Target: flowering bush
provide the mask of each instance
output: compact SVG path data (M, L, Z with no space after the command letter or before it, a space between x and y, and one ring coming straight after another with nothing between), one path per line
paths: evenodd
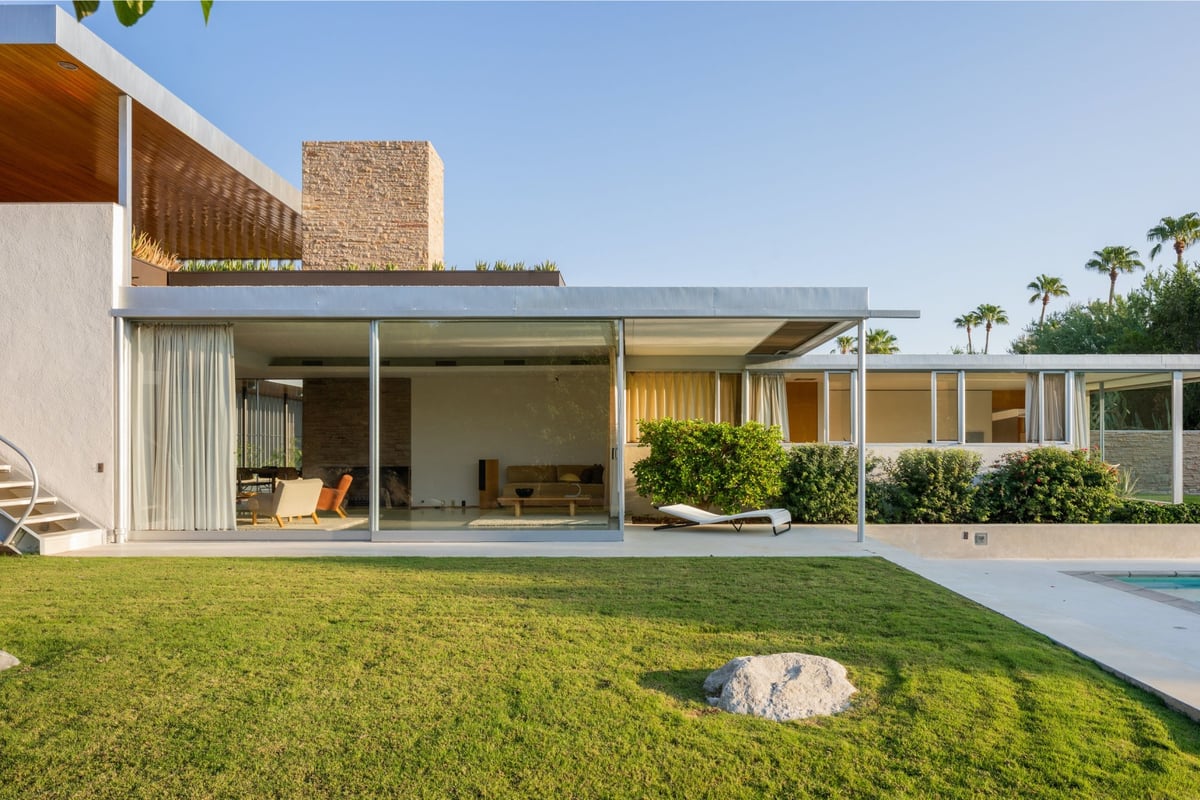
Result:
M1006 454L1001 458L995 470L982 476L976 500L976 508L981 521L1020 523L1093 523L1106 521L1118 500L1116 471L1089 451L1071 451L1053 447L1042 447L1031 450Z

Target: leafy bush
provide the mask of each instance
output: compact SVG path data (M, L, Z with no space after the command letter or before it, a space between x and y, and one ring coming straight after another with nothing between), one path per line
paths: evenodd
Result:
M983 521L1021 523L1035 522L1084 523L1102 522L1108 519L1111 510L1117 502L1117 478L1114 469L1101 461L1098 456L1084 450L1070 451L1054 447L1042 447L1026 451L1010 453L1002 457L995 471L984 475L976 499L978 517Z
M650 445L650 455L632 466L638 492L657 506L678 503L715 507L726 513L772 506L782 489L781 474L786 458L781 442L781 432L778 426L766 427L753 421L737 427L727 423L663 419L655 421L639 421L642 444Z
M976 491L975 480L981 461L979 454L969 450L920 448L902 451L894 463L889 464L885 479L880 483L878 504L880 515L886 522L907 523L946 523L974 521L973 502Z
M1117 523L1144 524L1200 524L1200 505L1158 503L1136 500L1127 500L1116 505L1111 512L1110 521Z
M792 448L783 471L782 482L781 505L789 510L794 521L823 524L854 523L857 518L857 448L825 444L808 444Z

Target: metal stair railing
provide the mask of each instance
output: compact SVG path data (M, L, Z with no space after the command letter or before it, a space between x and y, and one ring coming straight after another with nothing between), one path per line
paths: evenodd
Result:
M18 447L4 436L0 436L0 442L4 443L24 460L29 469L33 485L31 491L29 503L9 534L0 544L0 550L5 550L19 554L14 544L25 522L37 505L40 487L39 477L35 466L30 458Z

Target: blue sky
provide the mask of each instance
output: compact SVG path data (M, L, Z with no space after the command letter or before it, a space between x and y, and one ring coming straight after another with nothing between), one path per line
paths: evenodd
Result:
M1196 139L1200 112L1192 87L1200 70L1200 53L1190 39L1200 27L1200 4L768 3L251 3L217 0L206 28L196 1L157 4L137 27L122 29L106 4L87 26L298 187L302 141L330 139L429 139L446 164L446 261L469 270L476 259L557 261L569 285L866 285L877 308L918 308L922 320L880 322L896 334L903 352L943 352L966 339L951 320L984 301L1004 306L1014 323L994 333L993 351L1001 350L1037 312L1024 286L1041 272L1064 278L1074 299L1106 298L1107 278L1082 269L1092 250L1115 243L1149 253L1144 233L1162 217L1199 210Z

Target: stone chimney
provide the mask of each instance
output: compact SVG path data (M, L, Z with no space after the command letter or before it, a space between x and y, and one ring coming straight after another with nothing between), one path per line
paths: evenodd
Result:
M433 263L444 260L444 166L430 141L358 141L354 142L304 142L302 199L303 261L304 269L380 269L429 270Z

